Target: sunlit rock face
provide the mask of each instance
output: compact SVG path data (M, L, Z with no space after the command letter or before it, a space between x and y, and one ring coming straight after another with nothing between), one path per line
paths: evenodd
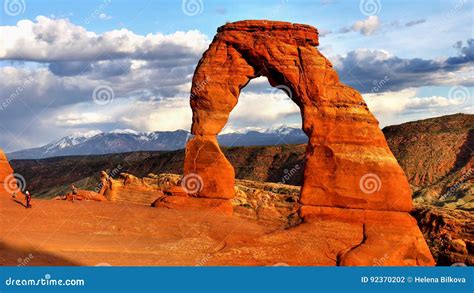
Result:
M4 152L0 149L0 196L3 195L10 195L14 193L15 192L20 192L18 188L17 182L15 178L13 176L13 171Z
M272 86L283 89L301 109L304 132L309 136L309 143L307 147L303 187L300 201L303 205L402 211L412 210L411 193L407 179L387 145L384 135L360 94L355 90L342 84L331 64L316 48L319 43L317 29L307 25L258 20L230 23L220 27L209 48L204 54L195 71L191 93L191 105L193 112L192 133L196 136L187 143L185 166L185 174L198 173L204 181L198 197L229 199L233 196L234 178L233 168L221 151L217 143L216 136L226 124L230 113L237 103L241 89L252 79L261 76L266 76Z

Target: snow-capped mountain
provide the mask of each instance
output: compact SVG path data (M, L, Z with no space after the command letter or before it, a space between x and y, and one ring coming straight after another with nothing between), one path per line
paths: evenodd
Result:
M75 133L38 148L28 149L14 152L7 154L9 159L37 159L60 156L78 155L101 154L117 153L139 151L167 151L180 149L184 148L187 140L191 136L188 131L183 130L169 131L139 132L129 129L119 129L105 133L98 131L90 131L86 133ZM252 130L241 133L237 132L219 135L218 139L221 146L251 146L285 144L299 144L307 142L307 138L300 128L282 127L260 131Z
M71 135L62 138L45 146L46 148L46 153L51 151L53 152L57 149L62 149L74 146L79 144L92 137L101 133L101 131L97 131L93 130L85 133L75 133Z

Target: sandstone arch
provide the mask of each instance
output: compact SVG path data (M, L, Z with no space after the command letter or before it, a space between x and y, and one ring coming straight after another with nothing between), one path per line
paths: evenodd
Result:
M234 194L234 170L219 148L216 137L227 122L229 114L237 103L241 89L252 79L262 75L267 77L272 86L284 85L290 89L292 100L300 107L304 131L309 137L306 155L306 164L300 202L304 205L394 211L408 211L412 209L411 194L407 179L390 150L376 120L357 91L342 84L331 64L315 47L319 45L317 29L307 25L270 21L240 21L222 26L196 68L191 91L191 105L193 112L192 132L195 136L187 143L184 171L185 175L193 173L200 175L203 181L203 188L195 196L219 199L231 199Z

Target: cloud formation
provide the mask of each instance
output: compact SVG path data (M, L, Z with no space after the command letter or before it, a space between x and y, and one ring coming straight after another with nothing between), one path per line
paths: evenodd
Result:
M3 94L0 98L0 146L7 151L34 147L75 132L96 129L104 131L129 128L140 131L190 129L191 111L189 107L189 92L194 69L202 53L207 49L210 39L199 31L175 32L171 34L154 34L140 35L125 29L108 31L100 34L90 31L65 19L55 19L39 16L34 21L22 20L14 26L0 26L0 88ZM444 108L461 109L456 103L440 96L418 97L410 91L408 100L401 98L399 103L391 97L408 94L403 90L428 85L473 85L472 66L474 51L474 40L453 44L458 54L439 60L400 58L382 50L359 49L331 59L343 82L365 93L373 93L368 98L378 117L390 117L391 113L399 115L425 110L435 112ZM298 107L282 92L277 92L270 87L266 78L256 78L244 90L236 108L231 114L227 131L256 127L275 127L282 124L299 125L301 120ZM350 29L365 35L375 34L379 26L378 17L356 22ZM113 89L113 99L103 105L95 103L93 93L99 86Z
M458 55L447 58L443 60L433 60L417 58L409 59L400 58L389 53L383 50L373 50L361 49L348 52L346 56L338 56L332 59L333 63L343 82L357 89L363 93L393 91L398 91L406 88L437 85L455 85L474 86L474 77L472 74L472 67L474 60L474 39L469 39L466 43L458 42L455 45L458 51ZM379 84L383 81L383 87Z
M138 35L128 30L124 29L110 31L99 34L86 30L84 27L73 24L67 19L53 19L43 16L37 16L35 22L28 20L20 20L16 26L0 26L0 60L13 60L43 62L78 61L87 61L91 62L105 60L123 59L127 58L138 60L166 60L170 58L184 59L201 54L208 44L208 38L198 31L178 32L169 35L157 34Z
M357 21L351 26L342 28L339 32L341 33L358 32L362 34L363 35L368 36L374 34L380 27L380 21L378 16L368 16L368 18L364 20Z

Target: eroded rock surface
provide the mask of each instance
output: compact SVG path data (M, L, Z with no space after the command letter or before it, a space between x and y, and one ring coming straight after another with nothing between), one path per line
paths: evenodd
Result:
M149 174L141 179L131 174L125 173L120 173L117 179L115 179L102 170L101 175L99 193L111 201L139 203L142 204L149 205L158 198L164 195L164 192L179 185L181 179L179 175L171 174L161 174L159 175Z
M329 256L315 255L315 259L327 257L338 265L371 265L374 259L386 265L434 265L434 261L416 222L407 212L412 209L411 191L406 177L389 148L377 121L358 92L342 84L331 64L315 47L319 45L317 29L306 25L269 21L240 21L222 26L197 66L194 74L191 92L191 105L193 112L192 132L195 136L187 143L184 167L184 175L201 178L201 186L192 196L219 201L234 197L234 169L219 147L216 137L226 124L230 113L237 104L241 89L252 79L261 76L266 76L272 86L284 90L300 108L303 122L302 128L310 139L306 149L304 175L299 204L299 215L306 222L291 229L298 230L316 228L322 224L336 230L342 225L350 226L343 235L335 237L340 247ZM250 207L258 217L261 202L253 200L254 194L246 192L241 198L250 201L239 206ZM270 194L259 199L272 199ZM344 242L357 243L344 246ZM274 204L272 211L279 211Z
M443 208L436 208L432 206L418 205L412 213L418 221L418 225L425 236L438 265L447 266L445 265L462 264L472 266L474 265L474 216L471 212L451 210Z
M6 156L2 150L0 148L0 196L7 195L12 195L13 192L21 192L18 188L16 180L13 177L13 170L10 165Z
M232 110L236 106L241 89L252 79L261 76L266 76L272 86L283 89L301 109L304 130L309 138L301 199L301 204L317 206L332 206L381 210L408 211L412 209L411 194L407 179L390 150L376 120L357 91L342 84L331 64L318 50L318 31L311 26L271 21L240 21L222 26L196 68L191 91L191 106L193 110L192 133L196 136L187 143L184 174L197 173L203 178L204 186L197 196L211 198L229 198L233 192L233 169L217 145L216 136L224 127ZM369 173L369 182L364 181Z

